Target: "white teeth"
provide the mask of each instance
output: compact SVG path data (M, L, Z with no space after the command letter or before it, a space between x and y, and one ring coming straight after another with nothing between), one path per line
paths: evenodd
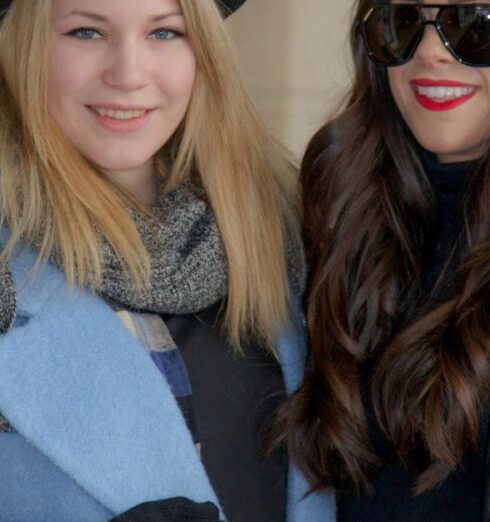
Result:
M113 119L125 121L125 120L129 120L144 116L147 111L143 110L130 110L132 111L113 110L93 107L93 109L98 115L109 117Z
M436 101L440 101L442 102L462 97L472 93L476 88L471 86L467 86L461 87L462 86L455 87L437 86L439 87L431 86L414 86L417 93L421 95L432 99Z

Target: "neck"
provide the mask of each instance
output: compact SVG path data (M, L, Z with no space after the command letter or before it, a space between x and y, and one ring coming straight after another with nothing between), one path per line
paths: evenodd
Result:
M147 164L131 169L103 171L111 180L120 185L126 190L139 202L146 206L151 206L155 205L157 198L157 177L153 161L149 161Z

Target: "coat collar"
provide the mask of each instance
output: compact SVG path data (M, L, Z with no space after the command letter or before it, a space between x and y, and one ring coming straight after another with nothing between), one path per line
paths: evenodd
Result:
M120 513L141 502L175 496L186 496L197 501L217 501L169 387L151 360L122 325L109 307L96 296L67 287L63 273L49 264L33 277L30 272L35 260L34 253L26 251L11 262L11 269L17 291L19 326L0 339L0 410L22 435L112 512Z
M218 503L171 390L149 357L103 301L88 292L68 288L63 274L52 265L45 265L34 275L32 271L37 256L26 248L10 262L17 293L18 315L17 327L0 339L0 410L26 439L115 515L145 501L184 495L198 502L210 500ZM277 347L288 392L294 391L301 382L305 347L303 338L297 324L281 333ZM314 496L299 503L307 488L304 479L292 468L289 485L290 509L289 521L328 521L331 499Z

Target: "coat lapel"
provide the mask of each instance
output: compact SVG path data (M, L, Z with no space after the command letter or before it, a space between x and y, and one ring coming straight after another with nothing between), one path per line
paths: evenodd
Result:
M7 335L0 337L0 410L29 442L115 515L143 502L177 496L185 496L193 500L218 502L194 447L191 437L169 387L149 357L103 301L87 292L67 288L64 275L52 265L46 265L34 277L32 270L36 257L32 251L24 250L10 264L17 291L18 316L15 328ZM289 478L288 522L328 522L336 520L333 495L311 495L303 499L309 487L296 469L291 466ZM305 348L298 304L294 302L296 323L279 335L278 352L288 393L294 392L303 379Z
M0 339L0 410L27 440L113 513L120 513L141 502L177 496L185 496L200 502L209 500L218 503L202 465L196 454L190 435L168 385L150 359L103 301L89 293L67 288L63 274L53 266L47 265L34 277L30 272L36 257L31 251L24 251L10 263L17 291L18 316L17 327Z

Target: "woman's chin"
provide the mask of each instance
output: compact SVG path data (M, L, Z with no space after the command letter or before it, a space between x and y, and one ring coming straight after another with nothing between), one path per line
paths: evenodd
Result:
M90 163L94 165L97 170L107 173L112 173L116 174L119 172L123 173L138 172L146 169L149 165L153 165L153 156L135 158L88 158Z
M424 142L419 142L421 146L430 152L436 155L440 163L454 163L477 160L483 156L488 148L488 144L484 144L474 147L465 147L458 144L428 141Z

